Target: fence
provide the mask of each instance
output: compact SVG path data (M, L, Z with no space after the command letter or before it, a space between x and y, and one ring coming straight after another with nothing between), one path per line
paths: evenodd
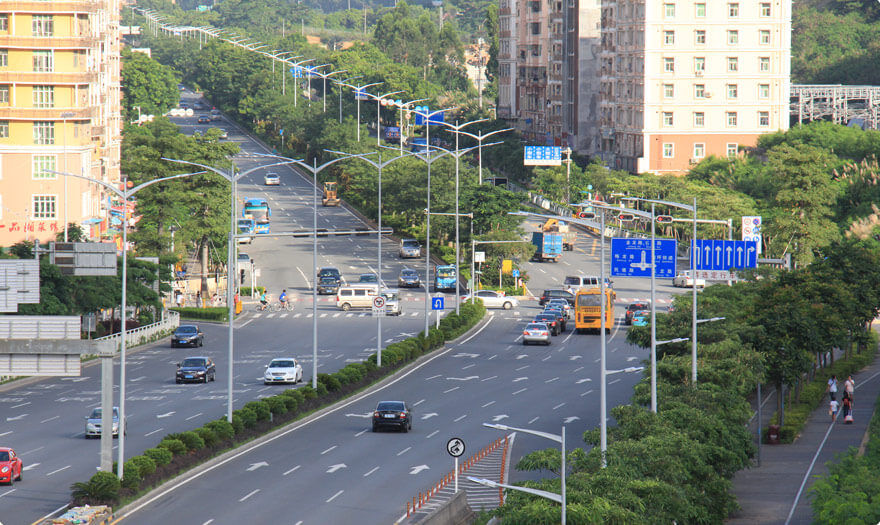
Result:
M180 322L179 312L167 311L161 321L129 330L126 332L127 337L126 341L128 347L134 346L151 342L168 335L178 327ZM109 341L115 344L117 352L121 349L121 332L96 339L96 341Z

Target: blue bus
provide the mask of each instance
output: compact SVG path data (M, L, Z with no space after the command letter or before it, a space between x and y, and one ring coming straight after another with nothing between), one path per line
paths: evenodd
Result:
M254 233L259 234L265 234L270 232L270 224L271 210L267 201L261 198L250 198L245 201L242 213L243 217L255 220Z
M457 276L456 267L453 265L444 265L435 267L434 287L436 291L456 291L457 287Z

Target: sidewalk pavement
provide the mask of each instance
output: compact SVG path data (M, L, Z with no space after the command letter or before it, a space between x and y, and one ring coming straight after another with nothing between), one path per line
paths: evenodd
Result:
M808 524L813 522L809 490L817 476L827 474L826 462L835 461L835 456L851 447L859 447L867 437L866 433L880 390L880 352L873 363L853 376L855 383L853 411L854 424L843 424L843 416L839 412L836 423L831 423L827 394L819 407L810 416L801 434L794 443L786 445L761 445L760 465L740 471L734 477L732 491L743 510L732 514L726 523L731 525L762 524ZM776 406L775 393L762 408L763 425L767 425ZM839 378L838 402L842 397L844 378Z

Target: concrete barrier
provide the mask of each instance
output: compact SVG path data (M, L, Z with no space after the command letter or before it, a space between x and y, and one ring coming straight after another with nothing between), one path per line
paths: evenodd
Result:
M471 523L474 518L474 513L468 504L466 491L462 490L457 493L449 500L441 505L435 510L416 523L418 525L463 525Z

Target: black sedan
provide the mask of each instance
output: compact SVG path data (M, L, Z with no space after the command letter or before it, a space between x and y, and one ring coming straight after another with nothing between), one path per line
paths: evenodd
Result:
M538 323L546 323L550 329L551 335L555 336L559 335L561 326L560 325L557 315L550 313L543 313L535 316L533 322Z
M203 346L203 334L199 329L197 325L181 325L173 332L171 339L171 347L185 346L198 347Z
M339 286L339 281L331 276L320 277L317 287L317 293L320 295L329 295L336 294L338 290Z
M189 357L177 364L176 377L176 383L179 384L185 382L201 382L205 383L215 380L216 368L213 360L209 357Z
M565 313L562 309L556 307L546 306L542 313L547 314L551 314L556 315L559 325L561 333L566 330L567 320Z
M415 270L406 268L400 271L398 279L398 287L402 288L405 287L413 287L417 288L420 287L420 278L418 272Z
M406 432L412 429L412 412L405 402L401 401L380 401L372 417L372 431L376 432L382 427L394 427Z

